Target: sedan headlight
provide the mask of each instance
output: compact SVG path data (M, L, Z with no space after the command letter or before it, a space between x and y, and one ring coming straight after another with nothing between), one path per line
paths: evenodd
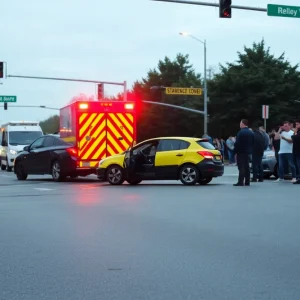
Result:
M17 154L17 151L10 149L10 154L15 155Z

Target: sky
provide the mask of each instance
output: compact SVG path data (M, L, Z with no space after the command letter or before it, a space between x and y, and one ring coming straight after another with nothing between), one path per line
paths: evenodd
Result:
M217 8L173 3L157 2L149 0L53 0L49 1L33 0L1 1L0 44L0 61L7 62L7 75L15 75L68 78L115 82L121 83L126 81L129 89L134 82L146 76L149 69L155 68L160 60L167 56L174 59L178 53L189 54L191 62L198 73L203 73L204 63L203 44L189 37L180 36L179 32L187 32L202 40L207 39L207 66L216 69L220 63L232 62L236 60L238 51L243 51L243 46L251 46L255 42L259 42L264 38L267 46L271 47L271 52L277 56L285 52L288 60L293 64L300 63L299 51L300 19L290 18L268 17L266 12L261 12L233 9L232 19L219 19ZM82 94L90 96L96 95L96 84L87 83L11 78L0 80L0 95L17 96L17 104L8 104L8 110L4 110L2 104L0 108L0 124L13 120L42 121L59 111L39 108L17 107L27 105L61 108L67 104L72 98ZM248 6L266 8L268 3L299 6L299 0L280 0L232 0L234 5ZM122 86L105 85L105 94L112 96L122 91ZM204 0L208 2L217 3L217 0Z

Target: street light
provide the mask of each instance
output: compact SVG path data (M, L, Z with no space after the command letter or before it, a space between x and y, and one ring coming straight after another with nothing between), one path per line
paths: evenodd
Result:
M188 36L200 42L204 45L204 134L207 134L207 124L208 112L207 105L208 101L207 94L207 66L206 68L207 62L207 53L206 44L206 40L203 41L185 32L180 32L179 34L183 36Z

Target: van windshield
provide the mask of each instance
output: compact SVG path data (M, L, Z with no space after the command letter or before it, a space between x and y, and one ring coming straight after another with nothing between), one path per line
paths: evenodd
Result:
M10 132L9 133L9 144L12 145L29 145L38 138L42 136L43 135L41 131L12 131Z

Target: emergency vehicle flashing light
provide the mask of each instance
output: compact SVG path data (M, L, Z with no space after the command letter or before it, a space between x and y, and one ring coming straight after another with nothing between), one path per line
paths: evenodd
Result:
M125 109L129 110L133 110L134 108L134 104L132 103L126 103L125 105Z
M86 103L79 103L79 109L88 109L88 104Z

